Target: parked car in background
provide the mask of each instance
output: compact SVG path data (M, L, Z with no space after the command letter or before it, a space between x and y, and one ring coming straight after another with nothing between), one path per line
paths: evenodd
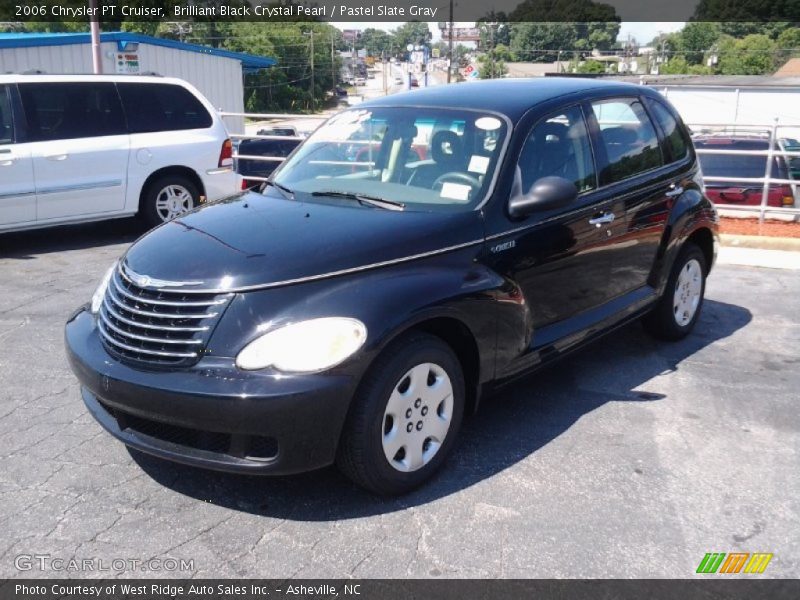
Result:
M281 139L277 140L263 139L253 139L245 138L240 141L237 152L239 156L269 157L284 158L290 155L293 150L301 143L301 139ZM251 177L268 178L282 161L267 161L254 158L236 158L236 171L242 178L242 188L252 188L260 186L262 182L260 179L251 179ZM283 134L263 134L259 132L259 135L285 135Z
M168 221L208 200L214 200L236 192L239 180L233 169L232 146L225 127L213 106L193 87L180 79L138 76L66 75L0 75L0 232L122 217L139 214L152 226Z
M689 335L701 314L706 279L716 256L718 214L706 196L691 139L669 102L649 86L575 78L476 81L465 94L462 86L443 86L374 99L335 115L309 136L272 177L266 189L207 206L145 234L110 267L90 301L71 316L66 327L67 354L89 411L110 434L130 446L168 460L239 473L281 474L305 471L336 463L347 476L370 491L387 494L405 493L434 475L454 447L464 415L476 411L484 395L640 317L649 332L673 341ZM370 147L366 160L342 161L342 147ZM609 371L619 367L606 350ZM423 160L413 147L426 143Z
M259 129L257 132L257 135L264 136L298 136L298 130L293 126L285 125L277 126Z
M395 76L394 79L394 84L397 85L403 85L404 82L402 77L398 76Z
M358 86L362 86L366 85L366 79L360 76L355 78L355 85Z
M704 177L721 177L764 178L767 164L767 157L763 155L746 155L704 154L698 154ZM752 206L761 204L764 185L760 183L729 181L724 182L709 180L705 182L707 196L716 204L747 205ZM770 142L767 137L744 134L699 134L692 139L697 150L723 150L768 151ZM773 207L794 207L797 197L797 186L783 183L769 184L767 205ZM792 179L787 160L781 156L774 156L771 177L785 180Z

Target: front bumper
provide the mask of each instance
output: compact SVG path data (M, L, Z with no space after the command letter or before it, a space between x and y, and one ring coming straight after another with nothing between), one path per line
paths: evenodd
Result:
M280 377L263 371L239 371L230 358L205 357L192 367L169 370L144 370L131 367L112 356L103 347L92 315L85 309L76 313L66 325L65 340L69 364L81 383L84 402L92 415L112 435L130 447L170 460L196 466L232 472L284 474L306 471L332 464L356 381L352 375L331 373Z

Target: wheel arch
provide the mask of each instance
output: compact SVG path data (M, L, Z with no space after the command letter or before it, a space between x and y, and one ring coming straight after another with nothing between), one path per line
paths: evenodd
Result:
M191 181L198 189L200 196L205 196L206 194L202 179L195 170L189 167L181 165L172 165L160 168L149 175L142 186L139 197L138 207L137 211L141 212L145 197L153 183L160 178L170 176L178 176L185 177Z
M714 245L715 247L714 237L712 231L706 227L699 227L692 232L686 239L684 243L692 243L699 247L703 253L706 261L706 274L710 271L714 262L715 254Z
M455 354L461 365L464 378L466 396L465 401L465 414L470 414L476 412L480 398L480 390L481 358L478 343L475 335L467 324L459 318L451 316L428 316L405 325L396 331L383 342L381 351L398 339L413 332L423 332L437 337L447 344Z

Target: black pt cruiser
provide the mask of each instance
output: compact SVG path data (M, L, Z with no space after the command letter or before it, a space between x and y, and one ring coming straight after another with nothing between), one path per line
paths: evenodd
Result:
M166 459L209 468L246 473L290 474L336 463L352 480L377 493L403 493L427 479L445 462L465 414L476 410L481 395L639 317L656 336L675 340L689 333L699 317L707 277L716 255L717 215L706 196L691 140L677 113L662 96L647 87L595 80L549 78L538 80L505 80L430 88L373 100L333 116L295 150L260 193L250 192L203 207L146 233L109 270L91 300L66 325L67 352L88 409L106 430L129 446Z

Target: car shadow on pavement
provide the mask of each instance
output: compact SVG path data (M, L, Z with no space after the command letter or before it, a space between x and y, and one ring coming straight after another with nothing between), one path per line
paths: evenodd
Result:
M70 225L25 231L0 234L0 258L10 258L22 260L31 259L38 255L74 250L78 250L125 243L131 243L148 230L137 218L125 218L93 223Z
M430 502L457 492L498 474L528 457L569 429L578 419L609 402L668 402L670 398L659 392L658 382L646 384L658 375L679 369L681 363L706 347L733 334L751 321L751 311L739 306L707 300L693 335L677 343L660 342L649 337L636 322L556 363L558 368L549 368L515 382L483 401L477 414L465 421L452 455L439 473L419 489L399 498L377 497L353 485L332 467L301 475L281 477L244 476L213 472L168 462L130 449L131 456L150 477L176 492L235 510L277 518L302 521L324 521L357 518L391 512ZM613 364L605 358L615 357Z

